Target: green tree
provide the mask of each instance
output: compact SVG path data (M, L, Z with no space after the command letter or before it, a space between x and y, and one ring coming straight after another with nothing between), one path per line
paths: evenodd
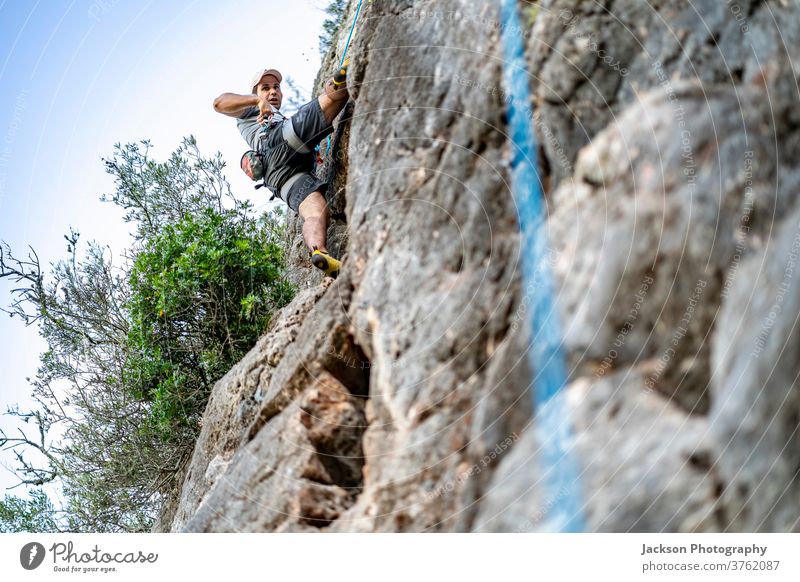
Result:
M26 532L59 533L61 529L57 521L57 511L44 491L40 489L30 490L30 497L26 499L8 495L0 502L0 533L17 533Z
M330 48L334 39L340 28L346 14L347 0L332 0L325 9L328 18L323 23L323 32L319 37L319 46L321 55L324 57Z
M47 345L32 387L39 409L25 413L14 409L8 413L37 428L9 436L0 430L0 447L16 451L20 482L33 487L59 479L66 499L67 528L73 531L148 531L166 497L173 496L199 430L199 421L214 383L254 345L276 309L290 301L293 291L283 277L282 216L274 213L255 218L250 205L234 198L224 177L222 157L203 158L191 136L164 163L151 159L149 142L116 146L114 155L103 162L115 181L115 192L103 198L125 209L125 221L133 226L132 243L118 266L108 247L92 242L79 260L79 233L66 235L69 256L44 272L33 248L24 259L16 257L7 245L0 246L0 277L16 282L10 306L2 311L37 326Z
M195 216L188 216L176 223L164 227L160 234L148 239L134 261L130 276L131 297L127 304L131 319L127 348L130 355L123 372L123 383L134 398L146 400L150 405L148 429L156 430L166 442L182 442L193 435L213 383L227 372L255 343L275 309L290 300L291 288L281 280L282 249L270 236L269 226L236 211L219 212L207 209Z

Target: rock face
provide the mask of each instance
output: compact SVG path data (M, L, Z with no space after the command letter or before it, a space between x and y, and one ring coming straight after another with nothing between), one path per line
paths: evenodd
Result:
M519 4L527 47L548 209L549 265L530 265L519 238L516 204L510 190L499 15L495 4L448 0L386 0L364 4L351 49L352 119L345 124L330 201L334 218L331 247L345 258L343 272L333 284L310 272L298 237L292 243L293 276L304 287L248 356L215 386L176 512L165 513L160 529L178 531L549 531L555 495L543 481L530 390L528 307L536 288L522 286L521 269L553 269L570 376L564 395L587 529L594 531L800 531L800 327L800 204L800 123L797 75L800 6L785 1L604 1L554 0ZM341 56L342 37L318 77L318 87Z

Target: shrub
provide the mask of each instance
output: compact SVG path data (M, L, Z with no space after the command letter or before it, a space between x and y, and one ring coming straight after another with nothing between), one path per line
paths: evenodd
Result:
M150 142L115 147L115 155L104 163L115 181L115 193L105 198L126 210L125 220L134 226L133 240L122 265L116 265L108 248L91 242L83 258L78 260L78 232L67 234L69 258L53 264L46 280L34 250L25 259L16 258L7 244L0 248L0 277L16 282L11 306L2 310L30 325L37 324L48 346L33 384L39 410L9 413L37 426L36 435L9 436L0 430L0 447L17 451L17 474L23 484L38 486L55 480L61 483L66 501L59 527L73 531L149 531L165 498L174 494L199 430L199 421L214 383L255 343L277 308L291 300L293 290L283 277L281 214L253 215L251 206L234 198L224 177L222 157L202 158L191 136L163 163L149 157ZM22 515L29 509L47 510L38 496L35 507L10 501L5 504ZM29 460L32 451L41 452L43 462Z

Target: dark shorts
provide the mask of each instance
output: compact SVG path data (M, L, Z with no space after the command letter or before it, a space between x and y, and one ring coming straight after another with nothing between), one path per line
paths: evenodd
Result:
M318 179L311 173L302 173L288 189L287 199L285 201L292 210L299 213L299 206L310 194L316 191L320 191L324 196L328 186L327 182Z
M289 120L292 125L293 131L307 149L312 150L328 135L333 132L333 125L326 120L318 99L315 99L301 107Z
M333 126L326 121L318 100L314 99L300 108L292 117L271 129L266 140L265 160L268 168L267 182L280 198L286 202L297 213L300 203L310 194L319 190L324 193L328 183L317 178L314 174L315 155L314 148L327 136L333 132Z

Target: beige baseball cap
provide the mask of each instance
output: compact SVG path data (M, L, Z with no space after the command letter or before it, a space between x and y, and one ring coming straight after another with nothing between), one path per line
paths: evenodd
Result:
M259 83L264 76L271 75L275 76L278 80L279 83L282 82L282 76L280 72L275 69L265 69L255 73L251 81L251 93L256 94L256 88Z

